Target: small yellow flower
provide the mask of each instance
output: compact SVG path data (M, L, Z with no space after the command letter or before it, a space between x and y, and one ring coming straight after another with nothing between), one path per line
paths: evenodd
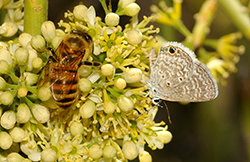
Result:
M156 5L152 5L151 8L152 13L153 11L153 16L155 20L156 21L163 24L172 25L172 26L176 25L179 20L180 22L181 16L181 8L182 0L174 0L173 3L173 9L172 7L168 7L164 1L161 1L159 4L159 5L161 9L159 9Z
M100 42L101 47L102 45L101 52L107 52L108 56L110 56L110 58L113 54L110 52L112 47L117 45L121 43L123 41L124 37L117 36L117 33L114 31L109 37L106 30L104 30L103 35L103 37Z
M239 33L233 33L224 36L220 38L216 44L216 48L218 53L225 61L229 61L230 60L236 63L238 62L237 55L235 54L243 54L244 52L244 47L242 46L236 46L232 44L238 39L242 37L243 36Z

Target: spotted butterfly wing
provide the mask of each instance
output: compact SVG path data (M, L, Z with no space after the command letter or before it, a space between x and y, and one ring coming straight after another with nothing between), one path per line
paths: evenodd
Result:
M191 50L179 43L175 42L169 42L162 45L159 51L158 57L153 49L151 52L150 57L150 66L151 70L150 74L150 78L148 82L148 86L152 97L156 99L159 98L164 100L182 102L192 102L207 101L216 98L218 94L218 90L217 85L210 72L205 65L196 59L195 54Z

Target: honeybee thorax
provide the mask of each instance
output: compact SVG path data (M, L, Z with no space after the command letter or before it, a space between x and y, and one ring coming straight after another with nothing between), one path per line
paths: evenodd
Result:
M92 46L92 41L91 37L83 35L81 35L78 33L71 33L64 38L60 44L56 52L57 59L61 61L59 62L62 64L73 66L71 65L77 65L83 61L81 60L86 60L91 52Z

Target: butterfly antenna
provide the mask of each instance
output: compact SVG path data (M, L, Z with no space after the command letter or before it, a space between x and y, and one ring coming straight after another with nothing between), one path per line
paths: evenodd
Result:
M166 107L167 112L168 116L169 123L172 124L172 123L169 110L167 105L164 101L163 99L163 102Z

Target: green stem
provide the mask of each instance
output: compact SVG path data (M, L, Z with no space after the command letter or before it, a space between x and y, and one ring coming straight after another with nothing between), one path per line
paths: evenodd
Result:
M214 39L207 39L204 41L204 45L211 47L215 49L216 49L218 42L218 40Z
M19 82L19 78L15 75L15 69L13 68L11 68L8 74L15 85L16 84Z
M191 34L191 33L186 27L181 20L180 20L176 22L175 27L176 29L186 37L190 36Z
M26 86L27 90L32 93L35 94L37 94L37 86Z
M110 12L109 11L105 0L99 0L99 1L101 4L104 10L106 15Z
M107 87L106 90L108 91L117 98L121 95L112 89L113 88Z
M236 26L240 29L249 40L250 38L250 21L248 13L243 10L244 6L242 6L239 0L230 0L230 2L227 0L217 0L218 4L222 7L229 17L231 18L235 25Z
M22 103L26 103L31 109L34 105L27 97L23 97L21 98L20 99Z
M45 21L47 20L47 14L48 4L48 0L25 0L24 15L24 32L32 35L36 35L41 34L41 24Z

